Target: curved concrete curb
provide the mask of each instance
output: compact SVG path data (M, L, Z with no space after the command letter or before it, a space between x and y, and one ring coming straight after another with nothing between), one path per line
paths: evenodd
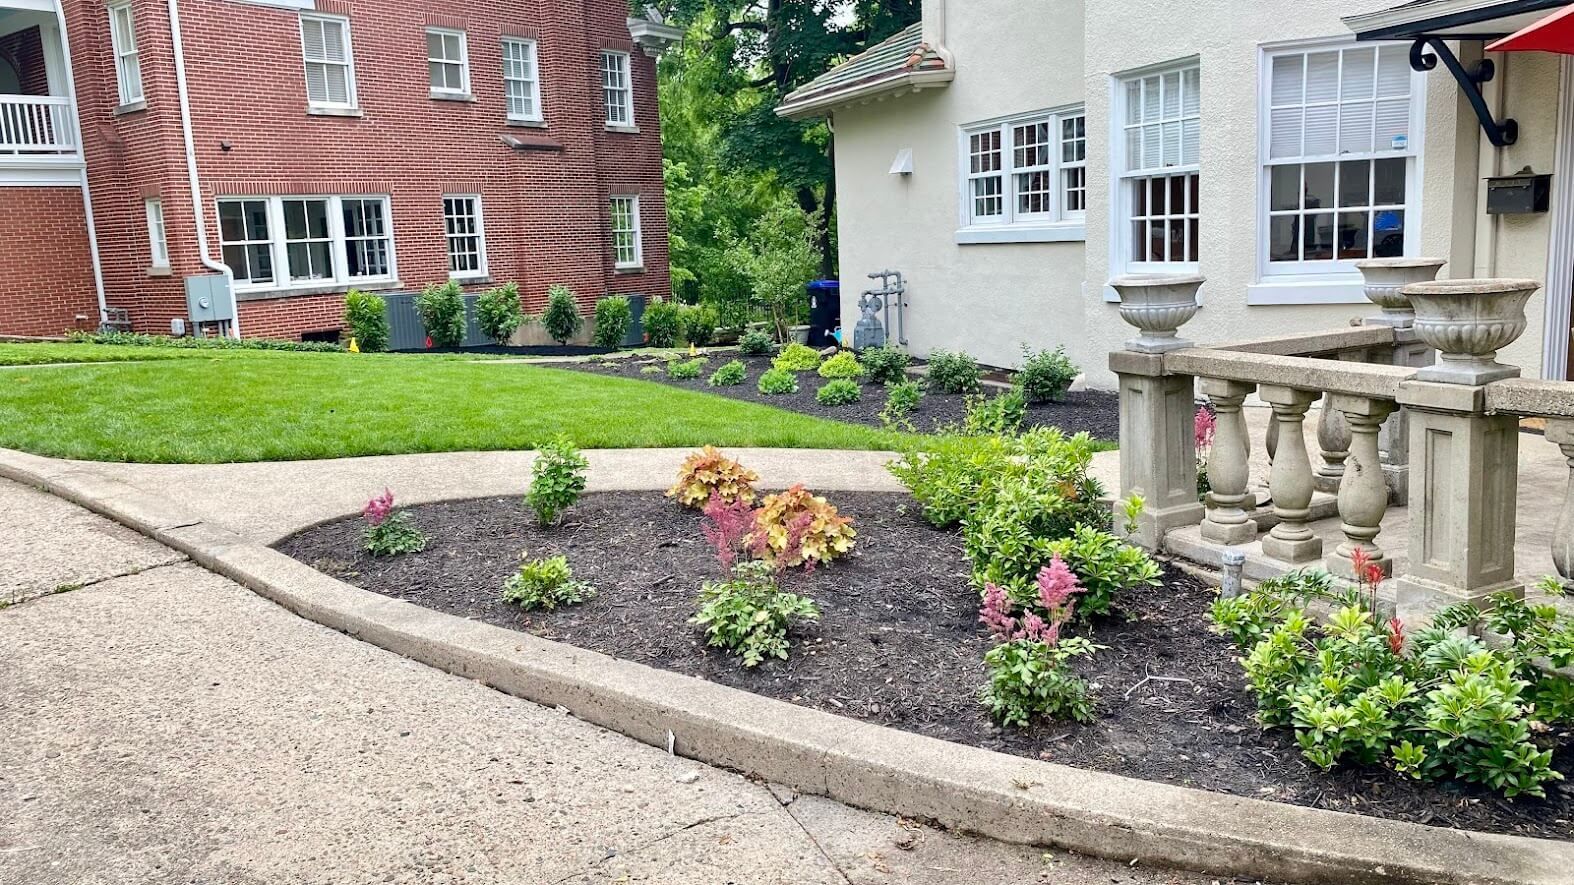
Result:
M1574 865L1574 844L1442 829L1170 786L1000 754L855 721L426 609L351 586L225 529L186 517L166 501L82 467L0 450L0 476L34 485L137 529L302 616L421 662L537 703L564 707L579 718L684 755L857 806L936 821L948 827L1012 842L1059 846L1094 855L1211 872L1313 883L1408 883L1440 885L1567 885Z

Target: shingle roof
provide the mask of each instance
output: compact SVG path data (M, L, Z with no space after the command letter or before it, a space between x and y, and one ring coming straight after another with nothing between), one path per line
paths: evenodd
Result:
M809 116L818 111L822 111L841 101L867 97L887 91L914 87L917 82L943 82L950 79L951 72L946 59L922 41L922 23L914 23L886 40L853 57L787 95L776 110L782 116Z

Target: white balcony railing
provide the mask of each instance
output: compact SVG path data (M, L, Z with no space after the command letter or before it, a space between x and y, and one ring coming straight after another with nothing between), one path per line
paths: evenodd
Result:
M64 97L42 96L0 95L0 159L19 157L53 157L78 155L80 148L71 99Z

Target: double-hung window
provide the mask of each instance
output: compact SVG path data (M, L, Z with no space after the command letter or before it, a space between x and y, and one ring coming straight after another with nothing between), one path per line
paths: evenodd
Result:
M232 271L239 292L386 282L393 280L393 243L387 197L358 196L224 198L217 201L222 258Z
M1129 270L1183 269L1197 265L1199 252L1200 140L1200 67L1194 63L1122 78L1117 89L1116 131L1112 149L1118 190L1113 197L1117 225L1113 232L1117 262Z
M507 102L507 120L514 122L539 122L543 120L536 41L520 38L504 38L502 42L503 75Z
M462 31L439 28L429 28L426 32L426 38L431 94L435 97L464 97L470 94L470 83L466 34Z
M1413 255L1418 247L1416 216L1420 191L1416 166L1422 148L1418 109L1419 75L1411 70L1406 46L1351 45L1267 52L1261 113L1263 206L1262 269L1264 275L1336 273L1355 274L1354 260Z
M604 100L605 122L607 126L630 127L634 125L629 53L618 51L601 51L600 56L600 67Z
M108 8L110 22L111 44L118 87L118 104L123 107L143 101L145 97L141 76L140 57L135 31L133 12L129 2L112 4Z
M611 230L615 269L635 269L643 267L640 217L638 196L612 196L610 200Z
M149 237L151 265L152 270L168 270L171 265L167 241L167 232L161 200L157 198L145 199L145 212Z
M307 94L309 107L348 110L356 107L356 97L349 20L341 17L303 14L300 19Z
M451 195L444 197L443 204L450 278L458 280L484 277L486 273L486 259L480 197L475 195Z
M1080 107L1057 112L1047 112L962 127L960 149L963 160L961 238L965 243L991 229L1038 229L1062 223L1079 228L1086 208L1086 120ZM1065 239L1081 239L1079 231Z

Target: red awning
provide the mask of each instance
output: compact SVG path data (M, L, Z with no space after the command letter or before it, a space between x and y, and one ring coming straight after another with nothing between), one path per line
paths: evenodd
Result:
M1570 54L1574 54L1574 6L1568 6L1508 36L1485 46L1487 51L1539 51Z

